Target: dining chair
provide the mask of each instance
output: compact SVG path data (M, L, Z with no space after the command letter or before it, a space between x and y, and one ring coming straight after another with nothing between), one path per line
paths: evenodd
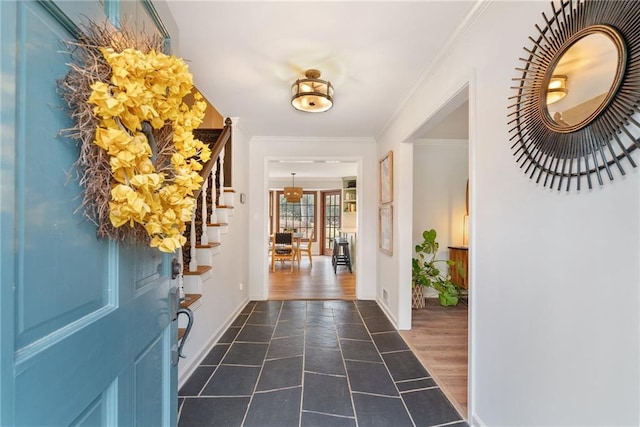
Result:
M302 253L306 253L309 259L310 264L311 268L313 264L312 259L312 245L315 239L315 229L312 229L311 234L308 239L308 240L301 241L299 247L298 252L299 250L299 255L300 257ZM299 261L300 263L300 258Z
M293 267L296 260L297 252L293 244L293 233L281 233L277 232L271 237L272 241L272 254L271 259L272 269L275 273L275 261L282 261L280 262L291 261L291 271L293 271Z

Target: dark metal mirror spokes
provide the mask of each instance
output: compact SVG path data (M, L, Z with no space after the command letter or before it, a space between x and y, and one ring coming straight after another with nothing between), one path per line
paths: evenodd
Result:
M623 159L636 168L636 164L629 153L640 147L640 30L640 0L621 1L561 0L551 3L552 13L550 17L543 13L544 27L536 25L537 37L528 37L533 45L524 48L529 57L519 59L523 65L515 70L522 72L521 77L514 78L516 94L510 97L509 129L512 148L519 164L530 177L545 186L570 189L573 182L579 191L584 178L591 190L593 176L603 186L603 174L613 181L612 167L624 175Z

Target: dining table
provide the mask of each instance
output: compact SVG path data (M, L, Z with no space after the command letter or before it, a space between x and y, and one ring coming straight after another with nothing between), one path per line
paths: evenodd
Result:
M300 268L301 258L301 254L299 250L302 238L305 237L305 233L299 232L293 232L292 243L293 249L295 253L295 257L294 257L298 264L298 269ZM269 238L270 246L274 238L275 234L271 234ZM272 249L274 248L270 248L270 250Z

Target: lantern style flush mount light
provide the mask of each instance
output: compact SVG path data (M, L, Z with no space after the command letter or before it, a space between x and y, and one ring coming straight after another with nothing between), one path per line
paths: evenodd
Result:
M564 98L568 93L566 87L567 75L553 75L551 78L547 89L546 102L547 105L554 103Z
M305 112L323 112L329 110L333 105L333 87L331 83L327 81L319 79L321 74L319 70L314 69L310 69L305 72L305 78L296 80L291 87L292 96L291 103L295 109Z
M297 203L301 200L303 193L303 187L295 187L295 173L291 173L292 177L292 187L284 187L283 191L285 199L289 203Z

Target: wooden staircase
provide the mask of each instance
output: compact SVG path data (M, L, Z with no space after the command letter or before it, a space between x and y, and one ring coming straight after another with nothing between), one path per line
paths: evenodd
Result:
M184 297L181 302L181 308L189 308L194 312L200 305L200 299L206 291L207 285L211 281L215 255L221 252L222 240L222 235L227 233L229 226L229 219L233 214L233 209L235 202L235 190L224 187L224 150L231 140L231 120L227 117L224 129L200 129L194 130L194 137L208 144L211 150L211 158L203 167L201 174L205 179L201 188L195 196L196 200L196 206L192 222L188 224L184 235L187 240L180 253L183 270L181 280L182 293ZM185 327L179 327L179 339L184 335Z

